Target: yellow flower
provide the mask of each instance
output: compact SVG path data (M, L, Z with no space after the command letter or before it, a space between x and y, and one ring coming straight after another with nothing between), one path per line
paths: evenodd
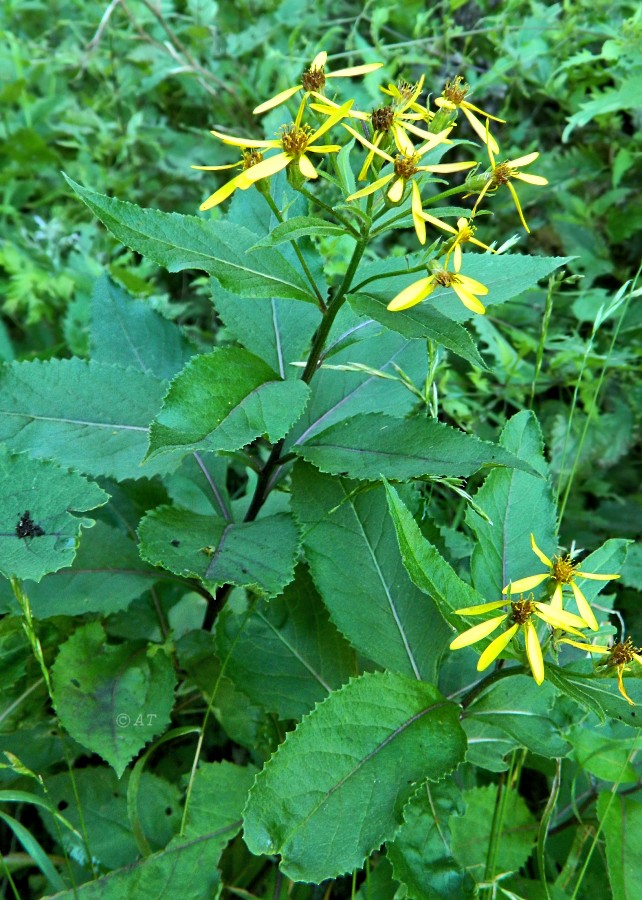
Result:
M475 112L487 118L504 124L504 120L490 114L469 103L465 98L470 90L470 86L464 82L462 76L458 76L451 82L447 82L441 96L435 99L435 104L441 108L452 110L461 109L478 137L495 153L499 153L499 149L495 140L488 130L477 117Z
M474 216L481 201L487 192L497 190L499 186L505 184L509 190L512 196L521 221L528 234L530 231L524 217L516 190L511 183L511 178L535 185L547 185L548 181L545 177L520 172L518 168L529 165L539 157L539 152L536 151L513 160L508 160L497 165L492 148L488 144L487 148L491 166L491 172L486 174L486 182L482 188L472 210L471 216Z
M457 230L438 218L423 212L423 217L426 221L435 226L445 230L456 236L451 240L449 248L446 255L445 264L447 266L451 255L453 255L455 272L459 272L462 264L462 254L461 245L468 242L472 243L490 252L495 253L496 251L486 245L473 237L475 226L467 219L462 217L457 220Z
M481 314L485 314L485 308L475 295L484 295L488 294L488 288L476 280L462 274L449 272L445 269L434 264L431 266L433 274L429 276L418 280L400 292L387 306L388 311L399 311L407 309L421 302L438 286L449 287L453 289L463 304L472 311Z
M341 106L315 131L308 125L301 125L302 107L296 120L287 126L283 126L279 137L271 140L252 140L212 131L212 134L227 144L240 147L275 149L281 149L280 153L267 158L241 173L242 183L236 186L242 187L247 182L248 186L263 178L269 177L295 162L304 178L315 179L319 176L307 153L324 153L337 152L341 149L340 145L320 145L316 143L325 133L347 115L353 101L351 99Z
M393 183L387 193L390 202L397 203L402 199L406 184L415 175L422 172L437 173L446 173L460 171L474 166L475 162L463 162L450 164L420 165L421 157L444 140L451 129L446 129L438 134L430 136L430 140L421 147L408 154L400 153L394 158L359 134L349 126L343 123L345 129L372 151L393 165L393 171L346 198L349 201L359 199L373 193L391 182ZM412 215L415 228L420 243L424 244L426 240L426 230L421 197L418 184L412 179Z
M237 163L218 166L190 166L194 169L206 171L218 171L241 168L241 173L222 186L199 207L200 211L205 211L217 205L233 193L238 188L245 190L250 187L253 182L248 180L245 176L246 171L259 163L263 161L263 154L257 151L242 149L242 159Z
M384 63L375 63L346 68L331 72L326 72L325 67L327 60L327 53L323 51L317 54L309 68L304 71L301 82L282 91L267 101L259 105L253 110L254 114L260 114L278 106L286 101L300 90L304 90L304 99L310 94L322 94L327 79L334 78L355 76L370 73L382 67Z
M524 632L526 654L534 679L540 685L544 679L544 667L541 647L535 626L531 617L536 616L555 628L583 636L578 629L584 626L584 622L578 617L561 610L552 611L547 605L528 599L511 602L509 611L473 627L462 633L450 643L450 649L455 650L471 645L487 637L508 619L511 623L507 630L489 644L482 653L477 664L477 671L483 671L502 653L520 629ZM459 615L479 615L504 607L507 601L502 600L456 610Z
M618 680L618 690L630 705L636 705L627 694L623 682L623 672L628 663L635 661L642 667L642 648L635 648L630 637L623 642L617 643L610 647L593 645L562 638L559 643L566 643L590 653L608 654L608 658L597 665L609 668L616 668Z
M597 630L598 624L587 600L576 582L577 577L600 581L607 581L621 577L617 574L597 574L580 571L581 564L573 564L569 555L563 557L556 555L552 561L543 553L537 545L533 534L531 534L531 542L532 550L549 571L543 573L516 580L502 589L505 594L509 590L519 592L531 590L546 580L551 579L555 582L555 586L551 601L551 609L562 610L563 600L563 585L569 585L575 598L580 615L586 624L593 630Z

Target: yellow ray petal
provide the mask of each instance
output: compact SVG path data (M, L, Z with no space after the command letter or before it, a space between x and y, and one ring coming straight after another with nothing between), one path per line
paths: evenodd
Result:
M193 169L205 171L219 171L226 170L239 167L242 163L237 162L235 163L217 166L197 166L195 165L189 166Z
M598 623L592 610L587 600L582 592L575 582L571 582L571 586L577 605L580 616L593 631L598 630Z
M370 73L375 71L382 67L384 63L371 63L337 70L326 74L326 78L343 77L348 77L361 75Z
M312 134L308 143L316 143L319 139L323 135L343 118L348 112L354 101L350 100L337 108L336 112L332 115Z
M320 51L313 60L310 69L319 69L325 66L327 59L327 51Z
M506 181L506 185L511 193L521 221L524 228L530 235L530 230L525 220L520 203L518 196L513 186L510 181Z
M483 671L494 661L510 642L515 635L519 627L517 624L514 624L502 634L492 641L482 653L478 661L477 666L477 671Z
M436 106L452 110L456 110L457 108L454 103L447 99L442 97L439 97L434 100Z
M618 686L619 691L624 698L629 704L634 706L636 705L628 695L624 687L623 678L623 674L624 666L620 664L617 668Z
M381 178L359 191L354 193L346 198L347 202L364 197L378 190L389 182L394 176L393 172L388 175Z
M258 115L263 113L283 103L295 94L301 89L301 85L297 84L296 86L292 86L282 91L270 99L259 105L253 110L253 114Z
M397 178L389 190L387 195L391 202L396 203L400 201L403 195L404 188L405 184L402 178Z
M448 144L452 144L452 142L446 139L452 130L452 126L451 126L435 134L429 133L429 138L426 143L416 150L417 154L421 157L440 144L444 143Z
M465 162L447 164L439 164L424 166L419 166L418 168L423 171L429 171L435 173L449 173L463 171L474 167L477 163L473 162L467 161Z
M467 308L476 313L481 315L485 314L486 310L484 306L473 294L466 290L465 286L457 283L453 282L451 286L461 301Z
M565 643L587 652L604 654L609 653L611 648L589 644L581 642L575 641L569 638L560 638L558 643Z
M524 629L525 633L525 644L527 656L532 672L534 679L539 686L544 680L544 666L541 648L536 629L530 620L525 623Z
M559 610L563 610L563 591L561 583L556 583L556 585L552 596L550 605L552 609Z
M480 139L485 143L494 154L499 154L499 148L496 141L490 132L473 113L468 106L462 104L461 109L468 120L471 126Z
M287 166L292 159L287 153L280 153L265 159L241 173L250 183L254 183L262 178L269 177L273 175Z
M542 563L550 569L552 569L553 565L552 561L548 558L538 546L535 540L534 534L532 532L530 536L532 550L537 556Z
M465 289L476 294L487 295L489 291L488 287L476 280L466 275L460 275L459 280Z
M313 153L326 153L337 152L342 149L341 145L334 144L332 145L321 145L309 146L306 152Z
M608 574L586 573L582 571L578 571L576 577L585 578L591 580L603 581L607 581L620 578L620 574Z
M200 211L206 211L216 206L228 197L240 186L236 177L227 182L222 186L205 201L199 206Z
M483 614L487 612L495 610L506 605L506 600L500 600L487 603L454 610L455 614L467 616Z
M503 615L491 619L472 627L456 637L450 644L450 650L460 649L466 646L473 644L486 637L491 633L506 619L507 615Z
M413 144L403 128L393 121L391 129L396 146L400 153L410 156L414 153L415 149Z
M311 179L315 179L319 177L314 166L308 156L302 154L298 159L299 168L304 177Z
M457 241L454 246L453 255L453 265L455 273L459 273L462 263L462 256L461 244Z
M350 133L361 143L365 146L372 152L377 154L387 161L393 163L394 161L390 155L379 149L379 147L369 141L344 122L341 126L344 128Z
M434 276L420 279L403 290L388 304L387 309L390 311L399 311L407 309L421 302L434 290L435 285Z
M531 590L540 584L545 580L550 577L550 573L547 572L540 575L534 575L514 581L502 589L505 594L510 588L512 593L519 593Z
M515 172L510 176L513 178L520 181L535 185L545 185L549 184L548 179L543 177L527 173Z
M423 245L426 241L426 227L425 222L422 216L422 204L421 195L417 183L414 179L412 182L412 201L411 206L414 225L419 242Z
M540 156L539 152L535 151L521 157L508 161L508 165L512 168L519 168L528 165L536 160Z
M450 225L444 222L438 218L431 215L427 213L423 212L423 217L426 221L435 226L442 229L447 231L453 234L458 234L457 230Z
M224 134L211 129L210 133L228 145L237 146L242 148L275 147L280 147L282 143L278 140L263 140L244 138Z
M535 605L537 609L537 615L549 624L556 628L564 629L571 628L586 628L586 623L584 619L564 610L553 609L545 604L537 602Z
M462 105L462 109L467 109L484 117L500 123L505 123L506 120L500 118L490 114L477 107L471 103L467 101L463 101L461 105Z

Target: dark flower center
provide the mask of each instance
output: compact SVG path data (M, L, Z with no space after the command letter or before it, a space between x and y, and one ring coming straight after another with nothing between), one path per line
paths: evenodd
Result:
M398 154L395 159L394 164L394 171L396 176L406 180L410 179L418 171L417 166L419 158L417 154L413 154L408 156L404 154Z
M280 137L284 151L289 154L295 156L303 154L308 146L312 130L309 125L297 126L293 123L288 126L283 126Z
M372 111L371 117L372 125L375 132L385 133L389 131L392 125L394 118L394 110L392 106L385 106Z
M262 153L258 150L244 149L242 152L243 169L246 170L254 166L263 161L264 157Z
M633 660L636 654L642 652L639 648L635 648L630 637L623 642L615 644L611 649L605 665L612 666L624 666Z
M570 556L562 557L556 556L554 557L552 574L554 579L561 584L570 584L576 575L578 567L573 565Z
M459 106L463 100L464 100L470 89L469 85L463 81L463 77L458 75L452 82L447 82L444 88L443 93L444 98L452 102L455 106Z
M536 607L534 602L530 600L521 600L512 603L512 608L511 615L512 621L516 624L523 625L528 621L535 611Z
M316 91L318 92L323 90L326 80L323 67L315 68L311 66L310 68L305 71L302 76L302 86L306 92Z

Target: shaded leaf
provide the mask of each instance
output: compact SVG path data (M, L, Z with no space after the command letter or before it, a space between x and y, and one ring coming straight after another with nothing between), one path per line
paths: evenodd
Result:
M642 806L634 800L609 792L603 792L598 796L597 811L606 843L606 855L609 880L614 897L618 900L634 900L639 895L640 877L640 848L642 844Z

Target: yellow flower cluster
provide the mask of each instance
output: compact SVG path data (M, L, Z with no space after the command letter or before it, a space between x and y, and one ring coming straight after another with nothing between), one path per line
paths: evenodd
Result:
M523 633L525 653L535 681L541 685L545 675L542 647L533 618L538 618L557 631L585 638L582 629L598 630L595 616L576 579L583 579L603 581L619 578L618 574L587 573L581 570L581 565L573 563L570 556L555 556L552 561L542 552L531 534L531 548L547 571L513 581L503 588L503 593L509 595L506 599L455 610L457 614L467 616L481 615L507 607L505 612L470 628L459 635L451 642L450 649L454 650L469 646L487 637L507 621L508 628L490 642L481 654L477 666L478 671L483 671L502 653L519 633ZM619 692L629 703L633 704L624 687L622 675L627 664L634 661L642 666L642 649L635 648L630 638L610 646L595 645L565 637L558 637L557 642L571 645L587 652L606 655L600 666L617 670ZM548 580L552 589L550 603L536 602L532 595L527 599L511 600L512 594L529 591ZM579 615L564 610L564 587L570 587Z
M490 120L500 123L505 121L475 106L466 99L471 88L459 76L448 82L435 102L436 111L420 103L424 79L414 84L403 81L380 88L387 101L369 113L353 109L353 99L340 104L325 95L327 81L372 73L384 64L370 63L328 72L326 52L319 52L297 82L256 107L253 113L261 114L281 105L301 93L297 114L291 123L283 125L274 139L257 140L211 131L218 140L241 149L242 161L223 166L194 166L204 170L241 169L235 176L206 199L199 209L205 211L219 204L237 189L244 190L286 168L301 181L319 178L312 156L336 153L342 148L338 143L321 143L321 138L339 124L368 151L358 177L362 181L370 179L370 183L345 198L348 203L385 191L386 203L397 205L409 197L412 220L419 243L425 244L427 223L451 235L445 246L443 264L430 262L426 275L401 291L387 306L390 311L404 310L421 302L439 286L451 289L467 308L481 315L486 309L478 298L489 292L485 286L461 272L464 244L471 243L493 253L492 249L475 237L474 219L483 199L505 184L511 194L522 224L529 231L513 184L514 180L540 185L548 184L545 178L520 171L540 155L535 151L515 159L498 162L499 146L490 131ZM423 158L438 146L453 145L449 138L460 112L486 146L491 167L478 175L469 175L460 192L478 195L469 217L459 217L456 228L423 210L421 182L428 175L443 175L477 168L476 161L427 164ZM316 127L304 120L316 114ZM358 130L344 120L352 120L363 130Z

